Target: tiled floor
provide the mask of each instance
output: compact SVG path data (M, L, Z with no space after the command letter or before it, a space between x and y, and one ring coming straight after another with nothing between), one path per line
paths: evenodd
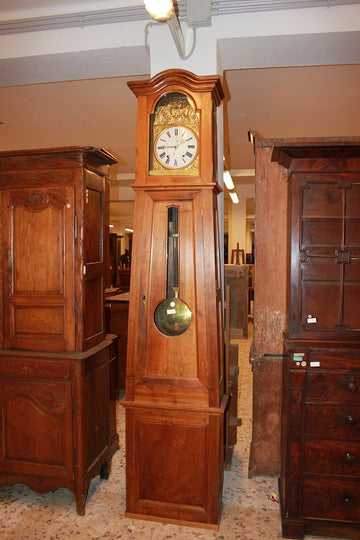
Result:
M223 499L224 506L219 531L212 531L139 520L124 518L125 504L124 412L123 408L119 405L119 428L121 449L114 455L110 480L94 479L90 486L86 507L86 515L81 517L76 514L73 494L64 489L59 489L52 493L38 495L23 485L0 488L0 540L63 540L71 538L82 540L114 539L169 540L204 540L211 539L236 540L255 540L259 539L274 540L281 538L279 504L271 500L272 491L277 493L277 477L258 477L249 479L247 473L251 432L252 390L252 376L248 356L250 340L240 340L239 345L240 372L239 377L239 416L242 420L242 424L238 429L238 442L234 452L231 470L225 472Z

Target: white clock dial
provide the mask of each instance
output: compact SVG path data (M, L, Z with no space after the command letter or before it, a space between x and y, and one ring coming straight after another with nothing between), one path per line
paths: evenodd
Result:
M155 148L155 155L160 164L169 169L181 169L190 165L196 157L198 152L198 139L194 132L189 128L182 126L172 126L162 130L156 141Z

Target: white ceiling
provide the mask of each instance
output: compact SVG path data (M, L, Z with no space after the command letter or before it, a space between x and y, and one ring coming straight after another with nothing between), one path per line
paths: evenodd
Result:
M360 135L360 63L333 65L312 65L292 67L257 67L254 61L254 67L225 70L224 75L224 85L226 96L224 110L225 128L225 152L229 168L236 171L254 168L254 157L247 135L247 129L251 128L268 137L345 136ZM112 172L122 179L134 173L135 156L136 99L128 88L127 81L139 78L149 78L149 72L142 75L130 75L30 84L17 84L0 87L0 150L9 150L60 146L89 145L104 147L116 156L119 162ZM82 4L98 6L98 1L66 1L32 0L31 9L64 9L71 5L73 10ZM132 205L124 196L122 202L112 204L113 217L124 226L132 225ZM7 7L11 12L19 11L19 17L29 10L29 0L10 0L0 2L0 20L6 18ZM102 6L111 6L117 2L110 0L102 0ZM249 182L253 179L238 177L236 183ZM116 4L130 5L132 0L125 0ZM131 181L119 180L129 186ZM9 63L10 74L13 65Z

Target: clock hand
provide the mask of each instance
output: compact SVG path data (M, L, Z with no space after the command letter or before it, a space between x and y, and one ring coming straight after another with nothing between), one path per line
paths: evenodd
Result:
M171 148L177 148L177 145L160 145L162 146L158 146L159 151L160 149Z

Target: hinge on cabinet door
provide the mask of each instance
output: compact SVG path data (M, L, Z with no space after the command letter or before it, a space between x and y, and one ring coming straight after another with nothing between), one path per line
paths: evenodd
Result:
M78 235L78 225L77 214L75 211L74 216L74 242L77 243Z

